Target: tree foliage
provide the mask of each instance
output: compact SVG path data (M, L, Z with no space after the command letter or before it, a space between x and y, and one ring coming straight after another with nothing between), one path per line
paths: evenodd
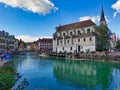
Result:
M98 48L96 49L101 50L102 50L102 51L107 49L108 43L108 32L109 30L106 25L101 24L101 25L96 28L96 32L98 36Z
M116 47L118 49L120 49L120 41L118 39Z
M14 85L15 81L14 76L16 73L16 71L13 66L12 62L10 62L6 63L3 67L0 67L0 90L10 90L10 88Z
M20 39L18 45L19 47L22 43L24 46L25 47L26 47L26 43L23 41L21 40L23 39Z

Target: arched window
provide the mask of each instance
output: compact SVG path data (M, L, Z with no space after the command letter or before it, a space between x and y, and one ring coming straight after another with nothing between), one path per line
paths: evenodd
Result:
M64 50L64 46L62 49Z
M92 41L92 38L90 36L90 41Z
M84 39L84 43L86 41L85 37Z
M67 42L69 43L69 39Z

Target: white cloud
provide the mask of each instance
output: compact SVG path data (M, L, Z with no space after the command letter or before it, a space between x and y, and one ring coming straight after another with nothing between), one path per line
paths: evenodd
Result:
M50 37L42 37L38 36L36 37L32 37L28 35L19 35L14 37L20 40L21 39L25 42L31 42L36 41L40 38L52 38Z
M113 15L113 17L116 17L118 13L119 12L114 12Z
M15 7L28 11L32 11L31 12L40 14L44 15L50 13L51 11L55 11L59 9L56 7L55 6L50 0L0 0L0 2L6 4L5 7L8 5L8 6Z
M88 20L92 20L94 23L99 22L100 18L100 16L82 16L84 17L80 17L79 20L81 21ZM110 19L109 21L105 15L106 22L110 22Z
M92 20L94 22L98 21L96 22L98 22L100 18L99 16L82 16L84 17L80 17L80 21L88 20Z
M112 8L116 10L116 13L115 11L113 15L115 18L117 14L120 13L120 0L119 0L111 6Z

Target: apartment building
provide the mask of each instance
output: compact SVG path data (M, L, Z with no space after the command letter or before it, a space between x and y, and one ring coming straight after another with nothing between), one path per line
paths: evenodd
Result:
M9 33L4 31L0 31L0 53L3 53L7 51L14 52L18 49L18 41L14 36L9 34Z

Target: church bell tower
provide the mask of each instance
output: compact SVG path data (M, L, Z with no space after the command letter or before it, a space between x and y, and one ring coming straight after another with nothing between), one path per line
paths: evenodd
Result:
M101 15L100 18L100 22L99 20L100 26L102 24L103 25L107 25L106 22L104 14L103 5L102 7Z

